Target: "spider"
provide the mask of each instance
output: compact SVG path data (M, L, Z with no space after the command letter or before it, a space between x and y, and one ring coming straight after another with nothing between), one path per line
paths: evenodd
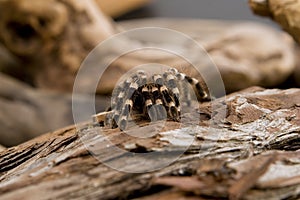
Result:
M162 74L154 74L148 77L144 70L139 70L135 73L120 83L113 92L110 110L111 112L106 116L105 125L114 128L118 127L124 131L127 127L129 115L135 113L140 114L144 117L153 121L166 119L174 121L180 121L181 104L180 97L184 98L187 106L191 106L191 97L189 89L185 88L185 82L192 86L197 98L198 102L210 100L209 96L204 90L197 79L190 77L183 73L178 72L178 70L174 68L170 68Z

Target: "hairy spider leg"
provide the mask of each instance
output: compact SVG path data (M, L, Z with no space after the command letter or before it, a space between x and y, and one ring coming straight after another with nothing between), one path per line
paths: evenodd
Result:
M119 95L121 92L126 91L128 90L130 85L133 81L132 77L127 78L124 82L123 82L117 86L112 96L112 100L111 105L109 109L111 110L115 109L116 106L118 101Z
M162 76L159 74L155 74L152 76L152 80L154 83L160 85L161 87L164 83Z
M118 124L121 130L125 130L127 128L128 120L130 114L134 108L137 109L138 109L142 108L144 103L144 99L142 97L141 90L140 86L138 89L134 91L132 95L126 100L124 105L122 109L121 116L119 121Z
M187 75L183 73L178 72L178 70L174 68L170 68L168 71L172 73L178 78L183 79L183 78L193 87L195 92L196 92L197 100L200 102L207 100L211 100L210 99L208 96L208 95L202 88L199 81L198 80ZM189 98L190 100L190 97Z
M124 102L131 97L134 92L138 87L138 85L133 77L130 77L124 81L121 85L122 86L124 87L122 91L118 94L115 101L116 103L114 107L112 107L113 112L112 116L112 120L110 123L112 128L114 128L118 127L121 113L123 109L124 105Z
M155 102L153 109L157 110L156 111L157 116L157 120L162 120L166 118L167 116L167 114L165 106L163 104L163 97L159 89L160 89L161 85L157 84L153 84L152 88L151 86L151 91L153 99L154 104Z
M139 70L137 71L138 79L138 85L141 86L146 84L147 82L147 76L144 70Z
M125 94L124 90L123 92L122 90L117 96L116 100L116 104L112 109L113 113L112 115L112 119L110 123L112 128L116 128L117 127L117 123L119 119L120 115L120 112L119 112L122 106L124 100Z
M119 113L117 107L121 107L119 106L124 102L122 102L125 95L125 92L123 91L127 91L129 87L133 80L132 77L130 77L128 78L117 86L114 91L112 95L111 106L106 110L108 111L112 110L112 113L107 116L106 115L106 120L105 124L107 124L112 127L110 128L115 128L117 127L117 123L116 123L119 117Z
M180 112L179 114L178 110L178 107L176 107L174 98L176 98L176 96L175 95L171 95L170 92L166 86L164 85L162 85L159 89L163 97L164 105L166 105L167 112L169 117L173 120L175 121L179 121Z
M168 88L162 86L166 83L164 83L164 79L167 79L168 75L168 73L164 73L162 77L160 74L156 74L152 76L152 79L155 83L158 89L158 95L157 93L158 98L156 99L160 99L163 100L163 104L165 109L160 108L160 110L159 112L161 113L160 118L163 119L167 111L168 116L174 119L175 116L176 120L180 119L179 118L178 116L180 115L180 105L178 97L179 97L179 94L178 87L176 91L176 87L175 83L171 81L169 81L169 85L173 86L175 85L175 90L173 87L173 91L178 94L174 96L176 97L172 97L169 93ZM173 104L175 105L176 109L173 108Z
M168 70L163 76L165 80L165 82L168 88L171 89L172 93L174 94L176 98L174 98L175 104L175 106L179 109L180 105L179 100L179 90L177 86L177 80L176 76L175 76Z
M182 98L181 102L185 102L188 107L191 105L191 95L189 85L186 85L190 83L186 82L185 78L185 74L181 73L177 73L176 76L178 81L179 89Z
M151 85L144 85L146 86L142 87L142 95L144 99L145 104L144 109L144 113L147 113L149 117L151 120L152 121L156 121L157 119L157 113L155 108L153 109L150 108L152 107L154 102L153 103L151 91L152 87Z
M133 100L131 99L127 99L123 108L122 111L121 117L119 123L119 127L121 130L125 130L127 127L127 125L128 117L132 109L133 105Z
M185 75L185 80L187 80L195 89L196 94L197 98L198 101L201 102L206 101L204 100L209 100L208 94L203 90L198 80L194 78L188 77L190 76Z
M138 90L139 86L144 85L147 83L147 77L144 71L143 70L139 70L136 75L134 75L126 80L124 84L124 95L121 106L118 105L115 110L115 112L117 115L117 117L114 117L114 127L120 126L118 127L122 130L126 130L128 118L133 106L133 98L134 92ZM128 87L128 85L129 81L130 83ZM121 114L120 112L121 109Z

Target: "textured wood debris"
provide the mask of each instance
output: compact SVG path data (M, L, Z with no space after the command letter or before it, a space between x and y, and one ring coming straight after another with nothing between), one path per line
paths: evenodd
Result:
M297 199L300 195L300 156L299 151L300 115L300 89L278 90L265 90L261 88L252 88L245 91L233 94L226 98L227 114L225 119L216 118L223 122L209 126L209 117L204 117L199 125L181 127L177 122L167 122L166 126L160 128L158 134L148 138L133 137L122 133L117 129L104 129L92 124L83 125L79 131L73 126L51 133L47 134L23 144L0 152L0 167L1 171L0 188L1 199L16 199L20 198L31 199L65 199L76 198L101 199L208 199ZM139 161L146 158L140 153L159 152L166 155L186 148L183 154L172 163L155 171L142 173L126 173L111 168L98 160L89 153L86 147L93 147L98 156L119 166L123 169L143 167L139 162L128 163L128 151ZM218 115L218 110L211 115L211 103L201 104L201 115L210 116ZM113 154L113 146L117 146L126 151L118 154ZM148 159L147 163L158 164L156 159ZM143 128L152 129L158 127L152 124ZM169 156L161 158L160 162L164 162ZM188 142L188 138L193 138L192 144ZM104 139L108 139L111 143L107 144Z

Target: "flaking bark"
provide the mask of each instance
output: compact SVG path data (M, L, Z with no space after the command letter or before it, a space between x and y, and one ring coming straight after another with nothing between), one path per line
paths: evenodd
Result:
M218 123L211 127L207 126L211 115L210 103L201 104L201 124L192 133L185 128L181 128L177 122L168 122L158 135L146 139L131 137L122 133L118 130L104 129L105 137L120 148L137 154L151 152L174 152L182 150L183 146L176 146L178 141L184 141L189 135L196 138L181 157L171 164L155 171L135 174L125 173L108 167L91 155L83 145L82 140L88 146L93 144L102 158L118 163L120 161L119 166L136 168L142 166L138 163L126 163L126 153L115 155L110 151L110 145L103 144L103 137L96 132L101 128L88 123L79 130L72 126L47 134L23 144L0 152L0 167L1 171L0 194L1 199L129 199L202 199L210 198L239 199L297 199L300 195L300 173L299 150L300 112L300 89L278 90L265 90L261 88L252 88L245 91L229 95L225 102L227 106L227 114L225 119L219 119L224 123ZM157 160L153 160L153 165L157 164ZM216 114L221 110L216 109ZM178 140L174 139L175 134Z

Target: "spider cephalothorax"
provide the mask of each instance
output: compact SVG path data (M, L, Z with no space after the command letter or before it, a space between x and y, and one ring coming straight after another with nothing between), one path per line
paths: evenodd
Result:
M144 117L154 121L165 119L176 121L180 121L181 103L183 98L185 99L185 103L189 106L191 103L191 98L189 89L185 85L187 83L193 87L198 101L202 102L210 99L207 94L202 88L198 80L179 72L174 68L170 68L162 74L154 74L150 76L146 75L145 71L139 70L117 86L112 95L112 104L110 108L111 112L106 118L105 124L113 128L119 127L122 130L126 129L129 116L131 113L136 114L134 113L140 114Z

